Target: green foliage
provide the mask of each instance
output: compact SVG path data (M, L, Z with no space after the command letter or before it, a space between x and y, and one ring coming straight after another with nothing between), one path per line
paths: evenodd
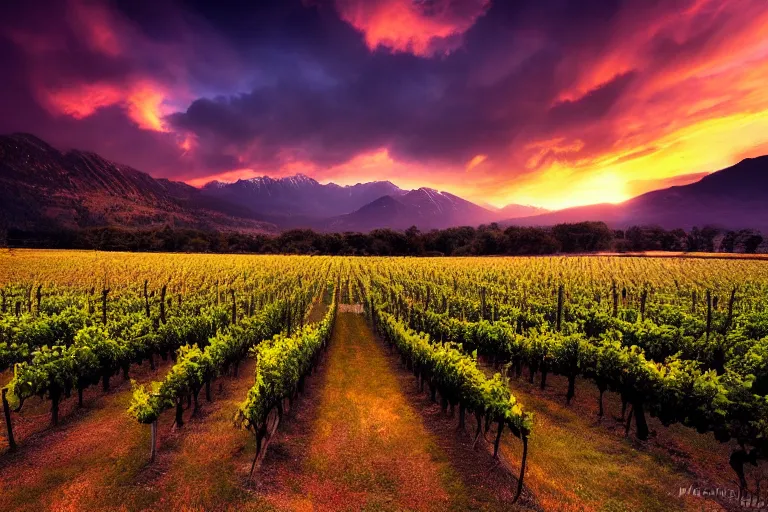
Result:
M277 335L253 348L252 351L257 359L254 384L250 389L247 397L236 414L235 422L240 428L256 430L263 427L269 414L281 401L294 393L301 377L307 373L319 349L327 343L331 335L337 309L334 293L334 298L323 320L317 324L306 326L293 336Z
M432 343L428 335L411 330L392 315L382 310L375 310L374 314L378 325L386 338L409 360L428 375L445 396L462 403L469 409L483 415L488 415L497 421L502 421L509 426L513 433L519 437L526 437L530 434L532 426L532 415L523 411L522 407L510 392L508 382L497 373L492 379L487 379L473 358L464 354L454 343Z

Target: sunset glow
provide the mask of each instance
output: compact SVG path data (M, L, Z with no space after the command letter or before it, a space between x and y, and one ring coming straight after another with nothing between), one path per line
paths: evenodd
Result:
M432 186L487 205L529 204L553 209L604 202L616 203L660 187L686 184L747 157L768 154L768 10L762 0L683 0L671 3L630 0L586 7L576 2L546 2L517 6L501 1L323 0L282 2L280 8L259 7L219 16L183 2L164 5L160 14L139 6L126 10L110 3L68 0L46 11L19 6L12 23L0 21L10 79L2 83L0 130L33 132L59 146L87 149L158 176L200 185L214 179L225 181L264 175L278 177L302 173L323 182L352 183L385 179L405 188ZM301 31L290 20L303 19Z
M473 25L478 17L483 14L490 4L490 0L468 0L464 2L452 2L448 0L438 0L434 2L415 2L411 0L336 0L336 6L342 18L364 34L365 42L372 51L382 47L397 52L409 52L419 56L429 57L435 54L445 54L459 46L461 35Z

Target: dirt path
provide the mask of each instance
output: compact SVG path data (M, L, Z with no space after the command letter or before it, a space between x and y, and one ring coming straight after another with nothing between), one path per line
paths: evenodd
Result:
M373 335L361 314L341 312L338 316L335 330L319 381L306 395L308 399L296 405L302 408L286 425L279 442L272 445L259 474L255 499L278 510L466 510L491 509L491 504L478 501L473 493L487 491L467 485L452 464L451 457L441 446L442 441L426 426L420 411L403 388L406 378Z

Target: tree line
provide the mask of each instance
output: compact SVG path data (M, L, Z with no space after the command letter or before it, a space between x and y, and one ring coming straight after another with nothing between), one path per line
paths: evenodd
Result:
M204 231L192 229L169 227L139 230L114 227L92 228L74 231L38 232L8 230L5 244L10 247L85 249L108 251L292 254L417 256L541 255L567 253L650 251L723 252L753 253L762 251L768 243L760 233L752 230L726 231L712 227L666 230L657 226L634 226L624 230L612 230L603 222L583 222L549 227L503 227L494 223L477 227L458 227L439 230L421 231L414 226L402 232L389 229L379 229L368 232L323 233L307 229L293 229L275 235Z

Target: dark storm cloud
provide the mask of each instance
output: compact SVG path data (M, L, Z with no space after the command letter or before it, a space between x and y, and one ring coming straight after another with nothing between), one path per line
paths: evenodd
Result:
M605 116L610 110L622 97L626 89L631 83L636 74L635 72L629 72L615 77L610 81L589 92L577 100L566 100L557 104L549 110L549 121L553 127L599 121L599 119Z

